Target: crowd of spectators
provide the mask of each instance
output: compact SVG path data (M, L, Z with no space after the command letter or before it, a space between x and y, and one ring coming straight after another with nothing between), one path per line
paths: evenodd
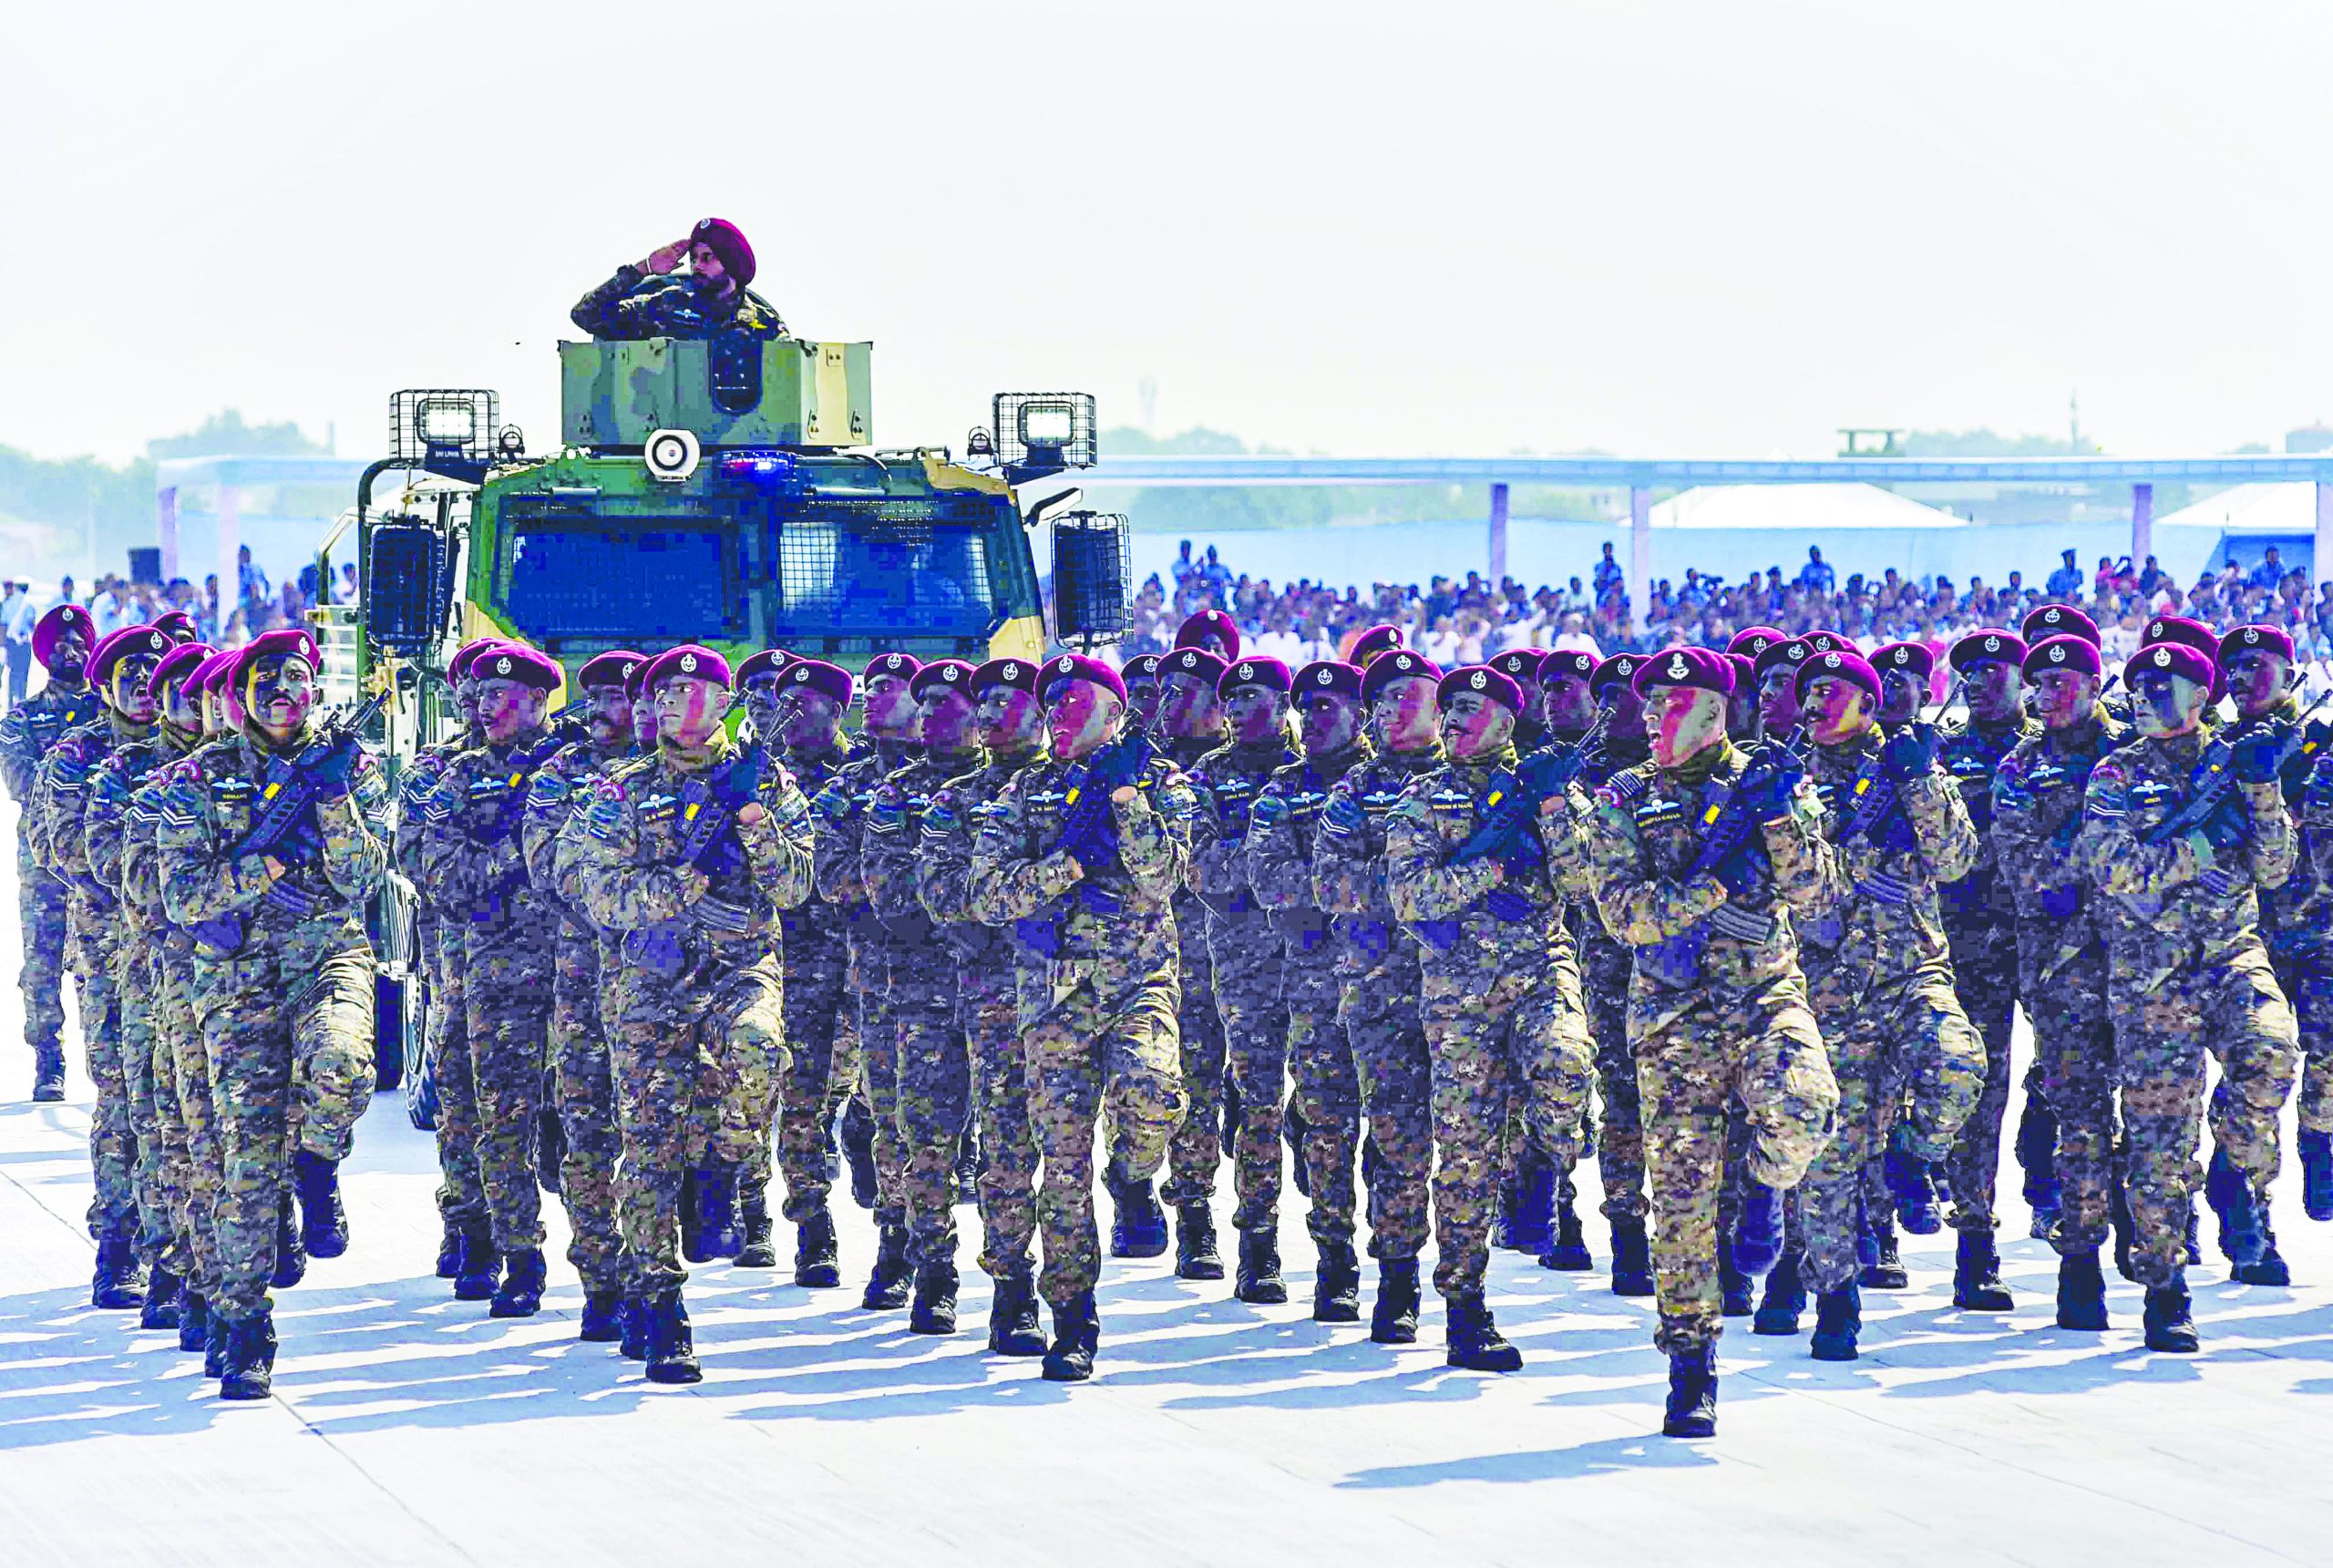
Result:
M2144 620L2153 613L2179 613L2225 630L2242 624L2276 624L2315 660L2333 659L2333 580L2312 594L2306 571L2284 568L2273 545L2249 570L2231 558L2183 588L2151 555L2136 569L2129 559L2101 558L2094 571L2083 573L2071 549L2040 588L2011 569L1999 583L1941 577L1906 579L1892 567L1875 579L1857 572L1841 579L1814 547L1793 578L1777 566L1734 585L1688 569L1682 582L1656 579L1639 610L1609 543L1586 578L1531 589L1511 577L1495 585L1475 572L1411 584L1333 587L1306 579L1280 584L1231 572L1212 547L1194 560L1186 543L1168 585L1155 574L1138 589L1125 655L1164 651L1186 616L1211 607L1231 614L1246 647L1290 662L1341 656L1359 632L1382 622L1402 626L1405 642L1443 664L1476 662L1521 645L1581 651L1601 656L1692 645L1721 651L1739 629L1763 624L1796 633L1824 627L1847 635L1866 651L1894 641L1921 641L1941 648L1965 630L1989 626L2017 627L2030 610L2050 601L2080 606L2101 627L2109 662L2118 662L2136 648Z

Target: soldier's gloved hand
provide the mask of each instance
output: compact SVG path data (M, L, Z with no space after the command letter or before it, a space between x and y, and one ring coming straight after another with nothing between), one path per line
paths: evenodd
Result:
M1882 764L1888 776L1900 782L1925 776L1934 765L1940 740L1934 726L1923 723L1903 725L1889 736L1883 746Z
M875 833L887 834L897 832L904 823L907 812L906 797L895 785L886 783L874 793L868 809L868 830Z
M2302 731L2300 738L2300 751L2302 754L2312 759L2323 757L2328 744L2333 743L2333 719L2312 719Z
M2240 802L2233 799L2224 802L2199 828L2215 854L2227 854L2242 851L2250 836L2250 827L2247 816Z
M1361 831L1366 826L1367 819L1366 812L1350 794L1340 793L1332 796L1323 816L1323 825L1326 831L1337 836L1347 836Z
M848 820L853 813L854 804L852 792L843 779L837 777L829 782L811 801L812 807L832 823L839 824Z
M762 753L755 748L740 751L730 764L707 779L707 788L713 799L732 815L755 801L761 785L762 771Z
M1268 829L1285 820L1289 809L1284 799L1278 794L1267 794L1258 799L1251 812L1251 826L1259 829Z
M1787 814L1797 782L1793 770L1779 767L1763 761L1754 761L1735 786L1742 809L1761 823L1773 821Z
M2228 768L2239 784L2259 784L2276 782L2293 735L2287 726L2273 723L2257 726L2233 742Z
M320 800L335 801L347 797L353 786L353 779L363 753L360 742L352 734L334 743L320 743L306 748L295 761L295 766L306 776Z

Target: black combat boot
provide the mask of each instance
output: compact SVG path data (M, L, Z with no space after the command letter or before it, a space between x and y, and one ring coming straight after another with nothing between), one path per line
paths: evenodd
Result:
M623 1334L623 1298L615 1291L587 1292L579 1325L578 1339L589 1343L620 1343Z
M1488 1245L1494 1250L1511 1250L1520 1199L1519 1179L1515 1177L1501 1178L1497 1185L1497 1208L1489 1228Z
M2199 1349L2199 1338L2192 1317L2190 1295L2184 1281L2171 1286L2147 1289L2143 1318L2145 1347L2153 1351L2191 1355Z
M1536 1257L1551 1250L1555 1238L1555 1214L1558 1173L1552 1163L1533 1154L1525 1158L1517 1181L1515 1206L1507 1227L1506 1246Z
M1086 1380L1092 1377L1098 1341L1098 1317L1093 1292L1084 1292L1066 1306L1053 1308L1054 1337L1043 1358L1041 1372L1045 1380L1074 1382Z
M1354 1247L1348 1238L1320 1243L1312 1314L1313 1320L1327 1323L1351 1323L1359 1321L1360 1269Z
M1114 1163L1105 1175L1115 1210L1110 1240L1112 1257L1146 1258L1164 1255L1169 1241L1166 1220L1150 1179L1136 1179L1120 1172Z
M215 1379L223 1377L229 1339L230 1323L221 1314L214 1310L208 1316L203 1349L203 1376Z
M1586 1243L1573 1199L1559 1195L1555 1218L1555 1231L1549 1248L1539 1256L1540 1267L1557 1271L1576 1272L1593 1269L1593 1256Z
M1445 1303L1447 1347L1445 1359L1448 1366L1485 1372L1512 1372L1521 1368L1522 1353L1499 1333L1487 1305L1478 1293L1447 1296Z
M2249 1178L2230 1161L2224 1152L2215 1151L2207 1171L2205 1195L2218 1218L2218 1244L2231 1263L2239 1266L2258 1263L2266 1246L2266 1207L2254 1194ZM2190 1235L2194 1235L2194 1221L2191 1218Z
M2109 1216L2113 1243L2113 1254L2118 1272L2125 1281L2137 1282L2133 1265L2134 1240L2134 1223L2128 1204L2127 1194L2122 1181L2117 1177L2109 1180Z
M455 1299L468 1301L488 1300L494 1296L500 1278L501 1259L484 1224L464 1226L460 1258L453 1292Z
M909 1329L913 1333L936 1336L951 1335L957 1330L959 1273L953 1259L940 1262L924 1264L916 1269Z
M147 1293L140 1313L140 1328L149 1330L176 1329L180 1324L182 1307L182 1278L165 1268L157 1266L150 1273Z
M2301 1130L2297 1133L2296 1146L2302 1171L2303 1210L2309 1219L2319 1223L2333 1221L2333 1132Z
M2260 1257L2253 1263L2231 1265L2231 1278L2235 1282L2250 1285L2280 1287L2289 1286L2292 1283L2289 1266L2277 1249L2273 1227L2264 1223L2265 1246Z
M1412 1344L1417 1340L1421 1297L1419 1266L1416 1256L1380 1259L1380 1281L1372 1315L1371 1339L1381 1344Z
M1800 1319L1807 1302L1802 1270L1804 1253L1794 1248L1786 1250L1766 1278L1762 1300L1753 1317L1752 1332L1763 1336L1792 1337L1800 1332Z
M661 1384L694 1384L702 1379L702 1369L694 1353L691 1324L678 1288L662 1294L647 1302L646 1374L648 1380Z
M2056 1115L2045 1102L2029 1092L2020 1119L2014 1150L2023 1173L2022 1194L2031 1212L2030 1235L2034 1239L2050 1240L2061 1205L2062 1187L2055 1167L2055 1147L2058 1127Z
M1999 1276L1999 1256L1990 1228L1963 1230L1958 1233L1953 1304L1963 1310L1998 1312L2012 1310L2014 1301Z
M731 1164L711 1164L696 1173L702 1250L706 1254L706 1261L734 1258L744 1245L737 1216L738 1168Z
M1885 1175L1896 1205L1901 1229L1917 1235L1936 1235L1942 1227L1943 1216L1934 1163L1892 1147L1885 1156Z
M1630 1216L1612 1221L1613 1255L1610 1288L1615 1295L1635 1297L1652 1296L1655 1288L1645 1222L1642 1216Z
M874 1210L879 1199L879 1184L874 1155L875 1124L871 1112L863 1101L855 1095L847 1102L841 1121L840 1142L849 1170L853 1199L861 1209Z
M178 1326L178 1345L181 1353L200 1353L204 1349L209 1331L210 1313L206 1298L199 1293L190 1290L183 1293Z
M539 1313L548 1275L544 1255L539 1248L529 1248L509 1253L504 1257L505 1270L501 1282L492 1295L489 1316L499 1318L531 1317Z
M60 1102L65 1097L66 1062L62 1046L54 1042L36 1046L36 1067L32 1098L35 1102Z
M461 1271L464 1242L461 1227L452 1217L441 1217L441 1242L436 1263L436 1276L441 1279L451 1280L457 1278Z
M1241 1231L1233 1298L1251 1304L1272 1305L1284 1303L1289 1298L1281 1275L1276 1231L1269 1228Z
M1816 1302L1817 1320L1811 1342L1811 1354L1814 1359L1828 1361L1850 1361L1858 1358L1857 1341L1861 1326L1859 1286L1851 1281L1838 1289L1818 1292Z
M1786 1244L1786 1225L1783 1192L1745 1177L1742 1183L1741 1206L1734 1231L1734 1264L1748 1276L1761 1279L1775 1267Z
M767 1203L767 1185L748 1181L740 1189L740 1246L733 1261L740 1268L774 1269L778 1262L774 1243L774 1228Z
M2092 1248L2061 1255L2059 1265L2056 1324L2061 1329L2101 1333L2109 1327L2102 1275L2097 1250Z
M960 1205L978 1204L980 1179L985 1169L985 1155L979 1139L976 1118L969 1122L961 1137L958 1156L954 1166L955 1203Z
M707 1251L703 1221L703 1201L697 1171L690 1170L683 1173L678 1205L679 1245L683 1261L692 1264L703 1264L711 1261L711 1254Z
M293 1182L301 1214L301 1243L312 1257L330 1259L344 1255L349 1244L348 1222L337 1176L337 1163L302 1149L293 1154Z
M1223 1264L1218 1249L1217 1235L1209 1204L1203 1198L1177 1205L1176 1276L1188 1280L1218 1280L1224 1276Z
M1858 1283L1865 1289L1901 1290L1908 1287L1908 1275L1901 1260L1899 1242L1892 1214L1883 1211L1870 1214L1872 1238L1875 1244L1873 1260L1861 1267Z
M106 1310L127 1310L141 1307L146 1297L146 1280L143 1267L128 1235L108 1235L98 1240L92 1278L91 1300L93 1307Z
M992 1353L1010 1357L1043 1356L1048 1351L1047 1342L1039 1327L1038 1304L1033 1283L1025 1266L997 1279L994 1287L987 1347Z
M304 1277L307 1263L307 1255L297 1219L293 1194L287 1189L281 1198L275 1258L270 1282L273 1289L287 1289L298 1285Z
M822 1204L797 1223L794 1283L803 1288L833 1288L841 1284L836 1228L830 1211Z
M556 1106L546 1104L538 1111L534 1151L537 1183L541 1191L553 1194L560 1194L561 1172L568 1144Z
M905 1225L879 1225L878 1255L862 1298L862 1307L867 1310L895 1310L907 1304L913 1271L907 1258L907 1235Z
M1701 1438L1714 1436L1717 1396L1716 1345L1712 1342L1691 1350L1672 1353L1670 1357L1670 1387L1664 1414L1662 1435L1673 1438Z
M2191 1192L2184 1232L2184 1261L2186 1266L2198 1266L2204 1261L2199 1238L2199 1214Z
M1725 1317L1749 1317L1754 1311L1755 1282L1741 1271L1733 1262L1730 1239L1721 1234L1718 1239L1718 1263L1721 1315Z
M650 1314L647 1300L639 1296L628 1294L623 1298L621 1308L621 1337L619 1340L619 1354L626 1359L644 1361L647 1357L649 1339Z
M258 1400L269 1398L272 1389L272 1369L277 1348L271 1310L263 1307L252 1316L226 1325L219 1397L228 1400Z

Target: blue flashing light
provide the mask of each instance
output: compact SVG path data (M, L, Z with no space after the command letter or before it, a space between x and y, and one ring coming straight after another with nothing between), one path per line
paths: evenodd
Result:
M799 471L797 460L790 456L759 454L727 456L722 459L722 471L730 477L759 485L782 485L798 479Z

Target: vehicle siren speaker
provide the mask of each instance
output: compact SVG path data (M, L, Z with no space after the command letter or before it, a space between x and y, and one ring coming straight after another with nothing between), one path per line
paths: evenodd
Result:
M652 432L643 446L643 460L653 478L667 482L679 482L688 479L699 466L701 452L698 437L688 430L665 428Z

